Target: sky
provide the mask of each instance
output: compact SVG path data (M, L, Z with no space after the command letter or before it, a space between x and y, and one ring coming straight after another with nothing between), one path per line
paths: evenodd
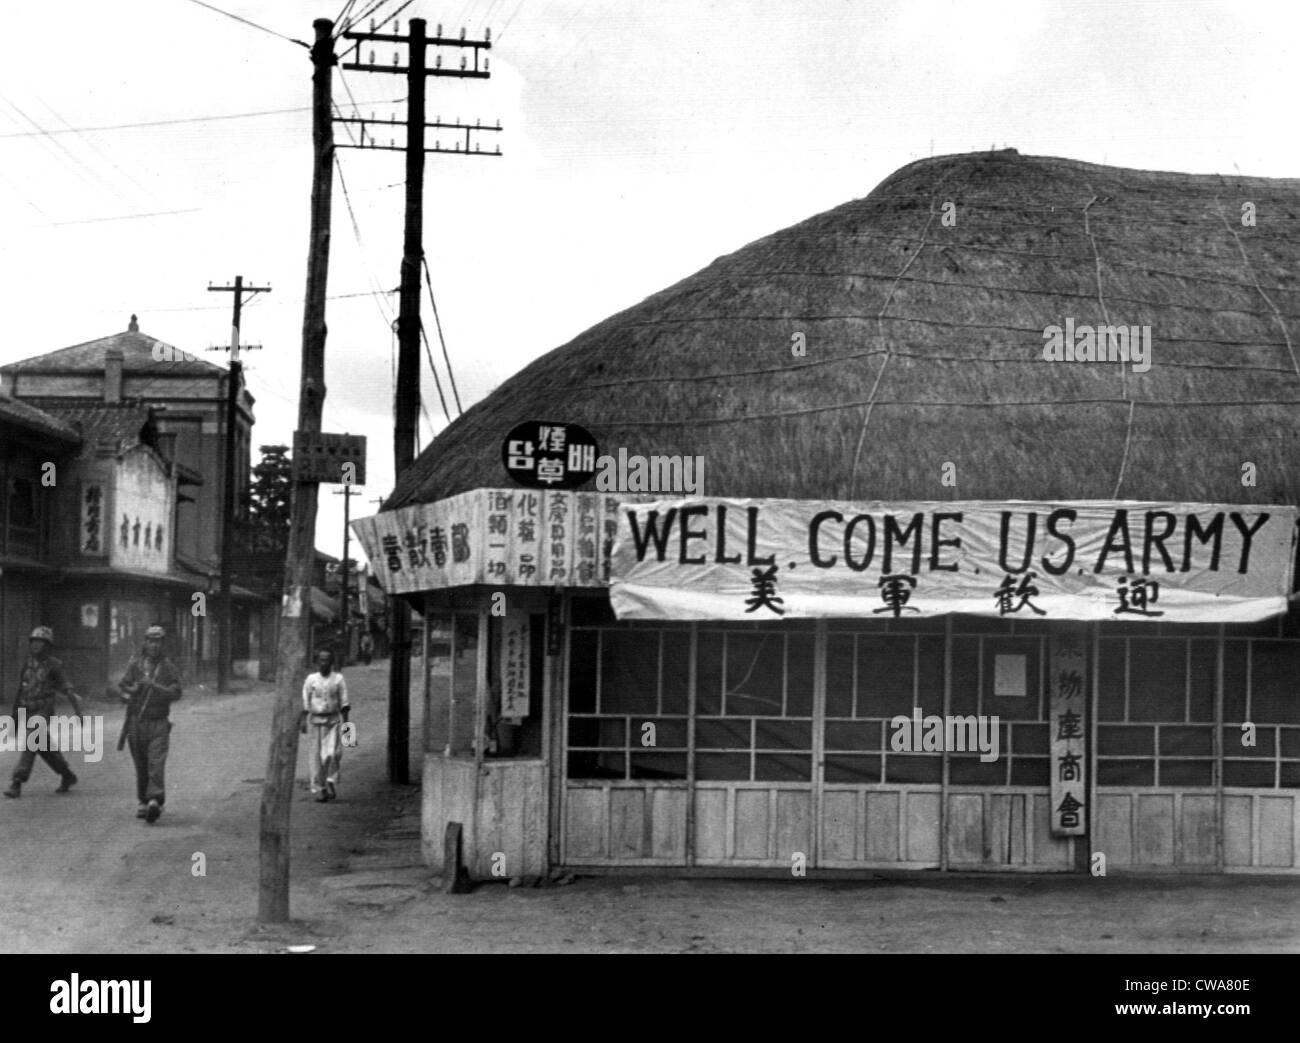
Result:
M429 155L425 175L424 248L460 403L467 409L527 364L604 319L758 238L865 194L896 169L919 157L1000 148L1135 168L1282 177L1300 172L1300 137L1293 132L1300 6L1284 0L1058 0L412 0L378 0L377 19L425 17L431 32L492 38L490 80L430 78L428 119L501 121L503 131L478 136L500 156ZM305 47L315 18L336 19L346 0L64 0L57 6L6 4L6 55L0 66L0 364L125 330L133 312L145 333L225 365L226 355L204 349L229 342L230 294L207 291L236 277L273 288L244 307L243 341L263 348L243 356L255 407L254 445L289 443L296 422L311 177L311 64ZM403 160L400 152L339 149L333 199L324 430L368 435L368 478L352 516L370 515L392 487L393 334L403 227ZM404 77L340 69L332 93L342 113L403 117ZM448 424L427 358L422 369L421 449ZM317 546L341 553L342 497L321 486ZM427 295L421 309L451 417L457 413ZM379 44L374 61L390 66L399 47ZM349 18L377 1L354 2Z

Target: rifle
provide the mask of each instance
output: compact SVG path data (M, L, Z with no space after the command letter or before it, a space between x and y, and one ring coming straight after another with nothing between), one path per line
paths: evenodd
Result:
M135 691L133 695L137 693L142 685L147 686L150 690L140 705L139 710L135 710L136 702L134 698L128 703L127 710L117 742L117 750L121 751L126 744L132 719L144 710L152 693L152 689L157 686L151 681L142 678L133 684Z

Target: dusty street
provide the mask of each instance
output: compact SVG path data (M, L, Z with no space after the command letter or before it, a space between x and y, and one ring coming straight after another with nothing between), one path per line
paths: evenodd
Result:
M21 799L0 802L0 950L12 952L273 952L293 944L314 944L320 952L534 951L663 952L769 951L834 952L1300 952L1300 881L1282 877L1056 878L1044 876L904 876L866 880L725 880L634 877L580 878L570 885L514 889L486 883L467 896L444 896L418 861L418 789L389 787L383 766L387 664L347 669L361 746L346 751L338 802L322 806L312 802L305 786L306 752L300 752L300 782L293 810L293 926L271 930L256 927L257 824L271 710L269 685L227 697L192 688L174 710L166 812L153 828L136 819L130 756L113 750L121 711L109 711L104 757L97 765L71 761L82 780L68 796L54 794L57 778L39 761ZM17 754L0 754L0 772L7 780ZM206 856L206 876L193 876L194 854ZM419 700L413 700L412 735L419 735Z

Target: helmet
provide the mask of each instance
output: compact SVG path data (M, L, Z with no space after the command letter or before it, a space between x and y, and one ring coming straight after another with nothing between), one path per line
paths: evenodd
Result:
M165 633L164 628L158 625L154 625L147 628L145 635L145 639L156 638L161 639L165 637Z
M47 626L38 626L30 633L30 639L41 639L52 645L54 642L54 637L52 629Z

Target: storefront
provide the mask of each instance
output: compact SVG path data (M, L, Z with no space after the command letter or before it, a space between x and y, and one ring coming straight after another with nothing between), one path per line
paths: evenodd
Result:
M1300 623L1294 598L1295 508L1174 503L1092 502L855 503L701 498L649 504L603 494L482 489L353 523L387 592L409 597L446 639L424 649L423 853L439 869L446 822L462 823L469 871L477 878L537 874L557 866L779 871L908 869L1088 871L1294 872L1300 869Z

